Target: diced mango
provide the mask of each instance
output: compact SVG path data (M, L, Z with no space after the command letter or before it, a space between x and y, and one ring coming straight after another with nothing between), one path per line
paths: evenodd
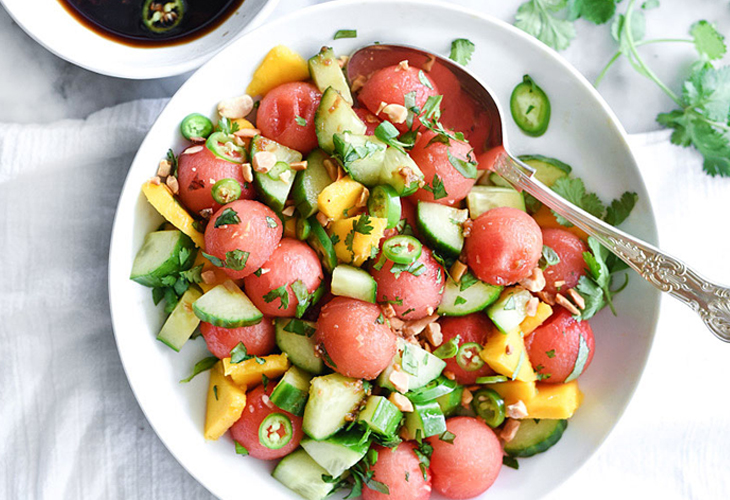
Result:
M342 220L348 217L348 211L352 210L361 196L365 186L353 180L348 175L324 188L318 197L318 202L319 210L328 218L334 221Z
M496 391L503 399L506 405L511 405L521 401L525 402L526 404L534 399L537 394L537 391L535 382L508 381L494 384L489 384L488 387Z
M297 239L296 232L297 217L292 217L286 218L284 224L283 237L288 238Z
M225 375L231 377L235 383L241 387L245 386L249 388L259 385L262 381L262 375L266 375L267 378L272 379L281 377L286 371L291 366L285 353L278 355L271 355L260 358L265 362L261 363L255 358L249 359L237 364L232 364L229 358L224 358L222 362Z
M524 321L520 325L520 329L525 337L530 334L543 323L547 318L551 316L553 311L550 305L540 301L535 316L529 317L531 316L526 317Z
M247 89L247 94L252 96L263 95L272 89L282 84L290 82L307 80L309 77L309 69L307 61L300 55L283 45L278 45L270 50L254 73L252 80Z
M525 382L532 382L536 380L536 376L529 361L523 338L521 331L517 328L505 334L501 333L495 328L491 333L480 355L483 360L494 370L498 373L514 379Z
M149 202L165 219L185 234L189 236L198 247L204 250L204 235L194 227L194 220L190 214L186 211L173 195L169 188L164 184L155 184L149 181L142 184L142 191Z
M533 216L538 225L543 228L556 228L565 230L570 232L577 236L583 240L587 240L588 235L582 230L576 226L566 227L560 224L550 209L544 204Z
M536 383L537 393L535 397L530 400L525 402L527 409L529 418L546 419L566 419L571 417L582 402L583 395L578 386L578 382L575 380L565 384Z
M212 271L214 275L214 279L208 283L202 282L198 283L198 286L206 293L211 289L218 285L222 284L231 279L222 269L215 266L205 257L203 256L203 252L198 252L193 267L203 264L202 272Z
M218 361L211 371L207 398L206 417L204 429L204 439L216 440L224 434L240 417L246 405L246 387L239 388L229 377L224 375L222 363Z
M348 235L353 232L353 225L359 220L361 216L359 216L333 222L330 227L330 234L337 235L338 240L335 246L335 251L338 258L341 262L348 263L358 266L370 258L374 250L377 250L381 238L382 238L387 225L387 219L382 218L370 217L368 225L373 227L368 235L358 232L354 232L352 239L352 251L348 248L347 243Z

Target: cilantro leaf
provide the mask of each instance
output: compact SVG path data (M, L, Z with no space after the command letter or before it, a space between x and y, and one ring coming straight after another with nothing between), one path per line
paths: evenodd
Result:
M470 61L476 46L469 39L454 39L451 44L451 49L449 58L461 65L466 66Z
M519 7L515 17L515 26L535 37L547 45L558 51L566 49L577 34L572 22L556 17L555 14L565 8L568 0L528 0Z
M582 180L578 178L563 177L556 180L552 187L553 191L575 205L598 218L602 218L605 211L605 207L595 194L591 194L586 193L585 186ZM572 227L571 223L558 214L555 214L557 219L560 224L567 227Z
M213 356L209 356L201 360L195 364L193 370L192 374L188 377L184 379L180 380L180 383L187 383L191 381L194 377L203 372L209 370L219 361L217 357Z
M240 224L241 220L237 213L234 209L230 208L225 208L219 217L215 220L214 225L215 228L219 228L220 226L234 224Z
M243 270L246 266L247 260L249 256L249 252L240 250L241 249L236 249L231 251L226 252L226 256L225 267L232 270L237 271Z
M282 299L281 300L278 309L288 309L290 300L289 293L287 289L287 285L283 285L270 291L262 297L267 304L271 302L278 298Z
M231 135L239 130L239 126L237 122L232 121L225 117L222 117L219 121L217 125L217 129L222 132L228 135Z
M406 154L405 148L409 148L413 146L413 144L400 141L398 137L401 133L387 120L380 123L376 128L374 132L375 137L384 143L396 149L402 153Z
M620 225L629 215L638 200L638 195L634 192L624 192L620 198L613 200L607 210L605 220L608 224L615 226Z
M477 164L469 159L470 160L463 160L452 155L449 148L447 151L447 157L450 164L464 177L470 179L475 179L477 175Z
M297 280L290 285L297 300L297 304L295 316L300 319L312 303L316 295L316 291L310 294L305 284L301 280Z
M721 59L727 53L727 48L724 40L724 36L720 34L712 24L704 20L702 20L693 24L690 31L696 49L702 59L708 61Z
M647 0L642 3L641 8L644 10L648 10L652 9L657 8L661 5L660 4L659 0Z
M424 70L419 70L418 76L420 83L426 87L431 90L433 90L433 87L431 83L428 78L423 71Z
M444 183L438 174L434 174L432 181L432 186L424 185L423 189L432 193L434 200L442 199L448 196L448 194L445 189Z
M295 117L295 121L299 126L304 127L307 125L307 120L304 118L298 115Z
M466 271L459 282L460 286L460 291L465 291L473 285L479 282L479 281L470 271Z
M174 153L173 149L168 149L166 156L167 161L169 162L171 166L170 175L175 176L177 176L178 164L178 159Z
M556 265L560 262L560 258L556 251L549 246L543 245L542 250L542 254L537 266L544 270L548 267Z
M235 440L235 446L236 454L247 456L249 453L247 449Z
M613 16L616 10L616 0L568 0L568 19L573 21L579 18L585 19L596 24L603 24L609 21Z

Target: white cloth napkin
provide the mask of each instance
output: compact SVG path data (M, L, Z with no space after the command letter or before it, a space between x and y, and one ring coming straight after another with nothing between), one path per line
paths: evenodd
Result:
M112 219L121 187L134 153L165 101L136 101L96 113L85 120L70 120L48 125L0 125L0 254L4 262L4 282L0 293L0 498L15 499L186 499L211 497L168 453L145 420L127 384L113 340L107 300L107 258ZM654 350L640 387L624 418L596 456L550 498L602 498L730 499L730 415L726 381L730 347L716 341L688 309L671 299L665 300ZM730 179L712 179L701 173L701 160L695 152L670 146L666 132L632 136L632 143L642 168L657 215L662 246L721 281L730 282L730 240L726 218Z

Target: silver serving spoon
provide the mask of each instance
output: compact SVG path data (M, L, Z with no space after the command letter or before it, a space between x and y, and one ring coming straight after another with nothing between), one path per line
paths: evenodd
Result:
M347 68L348 78L352 83L359 77L368 77L374 70L408 60L411 66L441 71L447 70L454 74L463 88L491 116L491 127L488 142L490 148L503 146L504 153L499 154L495 162L495 171L515 186L527 192L597 240L645 279L661 291L666 292L683 302L696 312L716 337L730 343L730 289L711 282L678 260L647 243L607 224L565 200L534 177L535 170L508 152L502 126L503 120L502 110L489 89L461 66L443 57L415 48L405 46L377 44L361 48L350 57Z

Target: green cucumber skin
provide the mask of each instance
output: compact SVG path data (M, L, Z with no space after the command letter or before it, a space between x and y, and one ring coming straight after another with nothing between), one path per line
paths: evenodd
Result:
M392 403L382 396L373 395L369 397L365 406L358 416L358 421L366 425L372 431L384 437L390 437L394 436L400 425L403 415L401 411Z
M352 266L341 264L334 269L332 274L331 293L335 295L348 297L372 303L376 303L377 291L377 283L373 277L365 270Z
M297 416L303 416L304 408L309 396L309 385L312 378L310 374L293 366L287 371L271 393L270 398L272 403L282 409Z
M272 476L278 481L291 490L297 493L306 500L322 500L330 494L334 488L334 484L326 482L321 477L327 474L326 470L318 464L308 455L304 449L299 449L284 457L272 472Z
M301 441L301 445L308 454L333 477L338 477L364 457L370 446L370 440L362 440L363 434L358 430L354 429L349 431L342 431L323 441L317 441L305 436Z
M425 202L419 201L417 209L417 226L420 233L426 241L428 245L439 253L451 257L458 257L463 249L464 241L461 227L455 228L450 227L450 225L457 226L451 220L451 215L457 215L458 210L451 207L429 202ZM448 241L444 237L444 232L452 233L454 234L447 234L449 240L452 236L455 241ZM434 216L436 220L429 221Z
M345 377L336 373L312 378L309 400L305 408L302 426L305 433L310 437L316 440L324 440L338 432L347 422L346 417L356 410L365 395L363 381Z
M455 389L455 390L436 399L436 401L441 409L445 417L450 417L454 415L459 408L461 408L461 403L464 387L459 384Z
M301 217L308 218L314 215L318 212L318 196L327 186L333 182L324 166L324 161L329 157L322 149L316 149L307 156L307 168L297 173L292 189L292 197L295 203L297 210Z
M506 453L514 457L530 457L547 450L556 444L561 438L568 425L568 420L561 420L541 419L538 424L531 418L521 420L521 425L512 441L505 444L504 448Z
M358 135L347 133L337 135L339 139L356 147L365 147L365 143L369 143L377 149L364 158L360 158L349 162L340 162L345 170L352 179L368 187L373 187L379 184L387 147L384 143L372 136Z
M182 296L172 312L163 325L156 339L178 352L189 339L201 321L194 313L191 306L194 302L202 296L202 293L192 286L182 295Z
M315 130L320 148L330 154L334 151L334 145L333 138L334 134L348 131L354 134L364 135L367 129L366 125L361 121L348 102L334 88L330 87L324 91L314 118Z
M497 328L503 333L507 333L520 325L526 316L525 308L527 301L531 299L531 294L525 290L513 292L506 297L497 301L487 308L487 314ZM509 301L511 296L514 296L512 310L504 309Z
M425 386L415 391L409 391L406 395L413 403L422 404L434 401L445 395L450 393L457 389L458 384L442 375L439 376L439 377Z
M157 231L147 234L143 244L136 256L132 268L130 279L144 286L151 287L163 287L162 279L166 276L189 269L192 265L196 257L195 245L191 239L179 230L173 230ZM160 247L171 247L168 252L162 251L169 256L163 260L153 269L138 269L150 252L160 251ZM180 254L184 249L190 249L190 255L184 262L180 263Z
M405 425L405 429L408 439L416 439L419 429L422 437L425 438L441 434L447 430L445 418L438 403L436 402L421 404L414 404L414 411L406 414Z
M463 316L484 310L498 299L504 287L491 285L479 281L463 291L460 290L460 284L454 282L451 278L447 278L443 296L437 311L440 314L446 316ZM467 302L457 305L456 302L457 297L464 298Z
M291 363L301 369L314 375L323 374L326 368L322 359L316 355L314 350L316 343L314 337L309 337L284 330L290 321L303 321L289 318L277 318L275 321L275 328L276 344L282 352L286 353ZM315 327L314 323L308 322L303 322L313 328Z
M259 172L254 172L254 184L258 192L261 196L265 204L272 208L275 212L280 212L284 207L295 180L296 176L296 172L292 169L288 168L290 179L286 181L279 179L273 179L267 174ZM282 162L289 163L301 161L302 157L300 153L275 142L260 136L255 136L251 142L251 159L257 152L266 151L274 153L278 162Z
M196 316L202 321L210 323L215 326L226 328L235 328L257 324L263 319L263 315L253 304L243 292L237 293L232 292L227 289L223 283L210 290L200 298L193 303L193 310ZM219 313L224 301L233 302L233 305L239 308L235 315L224 317Z
M332 48L323 46L319 53L308 60L310 74L315 84L322 93L329 87L331 87L338 91L344 100L352 106L353 100L349 86Z
M309 245L313 248L320 258L325 271L331 274L337 265L337 257L331 239L315 216L310 218L311 231L308 240Z
M548 187L550 187L560 178L568 176L573 169L569 165L557 159L540 155L522 155L518 158L535 169L535 177Z
M526 211L526 207L523 193L517 191L510 187L510 188L495 186L474 186L467 196L467 204L471 218L475 219L482 214L494 208L503 207L511 207L522 211Z

